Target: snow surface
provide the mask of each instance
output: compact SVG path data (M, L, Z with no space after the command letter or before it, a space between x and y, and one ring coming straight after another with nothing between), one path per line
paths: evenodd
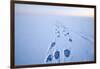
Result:
M15 13L15 64L18 65L38 64L53 63L74 62L93 61L94 61L94 22L93 17L87 16L72 16L56 15L52 14L48 15L35 15ZM54 53L56 52L54 51L59 51L60 53L60 57L59 59L55 59ZM69 57L65 57L64 52L65 49L68 49L70 52ZM48 62L46 62L48 55L50 55L50 53L53 57L52 56L52 61ZM53 44L52 43L53 42L55 42L55 44Z

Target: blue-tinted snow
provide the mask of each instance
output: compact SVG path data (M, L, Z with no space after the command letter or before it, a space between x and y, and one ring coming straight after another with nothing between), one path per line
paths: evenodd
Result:
M46 57L50 54L54 55L54 52L57 50L61 51L60 52L60 62L72 62L89 61L93 61L94 59L94 22L93 17L83 16L72 16L56 15L52 14L48 15L34 15L22 14L16 13L15 16L15 63L16 65L35 64L44 64L45 62ZM68 30L67 29L66 33L69 32L69 36L64 36L64 32L60 33L60 37L58 39L57 36L55 33L55 25L59 23L58 22L62 25L64 25ZM64 51L65 49L69 49L71 52L70 57L66 58L64 55ZM52 42L56 42L56 43L53 49L48 52L48 48L49 49ZM72 42L71 42L67 39L71 38L72 40ZM57 60L53 59L54 62ZM61 30L63 29L58 29Z

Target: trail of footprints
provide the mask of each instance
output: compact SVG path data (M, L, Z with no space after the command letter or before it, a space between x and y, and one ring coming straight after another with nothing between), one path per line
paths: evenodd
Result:
M61 54L62 53L58 50L53 51L53 52L52 54L52 49L56 46L57 48L56 44L58 43L55 41L50 43L50 47L48 51L48 54L47 54L45 62L48 63L52 62L54 58L56 61L57 59L57 63L60 63ZM56 25L56 27L55 31L56 37L57 39L62 38L62 34L68 42L72 42L73 41L71 37L70 33L66 27L61 25ZM66 48L66 49L63 50L63 53L66 59L67 58L71 55L71 50L70 50ZM59 30L59 28L60 28L60 29Z
M65 26L61 24L60 25L58 21L56 25L54 26L56 26L55 31L56 38L55 36L55 39L57 39L50 43L50 44L47 55L46 56L45 62L48 63L54 63L55 59L56 60L58 64L59 63L63 60L59 58L61 58L62 57L62 53L64 55L64 59L63 57L65 63L66 59L68 59L71 55L71 49L70 49L66 47L65 48L60 50L56 49L57 47L57 40L61 39L59 38L64 38L66 42L66 46L67 45L69 45L67 43L72 43L73 41L72 36L71 38L72 33L77 35L81 37L82 39L87 40L90 44L92 42L93 43L92 39L93 41L93 39L88 37L90 36L84 33L79 32L72 30ZM63 50L63 53L62 52Z

